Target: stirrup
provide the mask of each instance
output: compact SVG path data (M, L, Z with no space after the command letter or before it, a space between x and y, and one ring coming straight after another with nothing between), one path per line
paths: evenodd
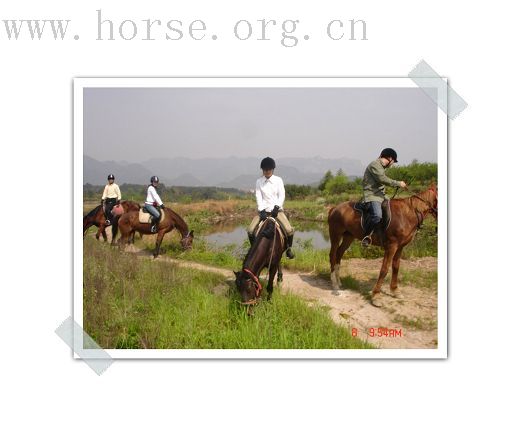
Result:
M371 235L367 235L362 239L361 243L363 247L367 247L371 245L372 243L372 239Z
M105 220L105 225L108 226L112 225L111 224L111 221L108 219Z
M158 232L157 231L157 228L155 224L152 224L151 228L151 232L154 233Z

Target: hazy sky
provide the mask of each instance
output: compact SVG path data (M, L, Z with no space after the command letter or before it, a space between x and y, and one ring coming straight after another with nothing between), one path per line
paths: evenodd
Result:
M110 160L138 162L152 158L181 156L191 158L240 156L305 157L321 156L328 158L346 157L367 162L378 156L381 149L389 145L397 150L400 163L407 163L414 159L422 161L437 161L437 106L419 89L413 88L85 88L84 93L84 154L99 160Z

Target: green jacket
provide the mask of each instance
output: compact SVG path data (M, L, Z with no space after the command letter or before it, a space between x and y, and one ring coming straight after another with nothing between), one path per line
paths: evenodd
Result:
M385 174L385 169L381 163L380 159L376 159L368 165L365 171L363 179L363 197L365 202L377 201L382 203L386 197L385 192L385 185L395 187L400 187L400 182L389 178Z

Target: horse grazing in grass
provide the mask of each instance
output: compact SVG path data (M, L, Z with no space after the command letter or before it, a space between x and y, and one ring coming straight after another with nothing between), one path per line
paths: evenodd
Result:
M378 279L372 291L372 305L382 307L380 296L382 283L388 272L390 262L392 262L392 277L390 287L395 297L402 298L402 296L398 291L398 274L403 247L411 242L427 215L431 214L437 220L437 206L438 194L436 185L432 184L428 189L410 197L391 200L391 220L386 231L384 243L381 243L377 234L373 234L373 243L383 247L385 251L383 260ZM333 293L337 295L341 281L339 273L341 258L354 239L362 240L363 236L360 213L354 209L355 202L345 202L329 210L328 221L331 246L329 255Z
M257 304L261 297L262 287L259 280L260 272L267 267L269 276L267 287L268 296L266 300L270 300L272 295L274 277L278 273L277 281L281 282L283 278L280 263L283 253L286 249L286 241L283 236L282 230L274 218L268 217L260 227L256 238L252 246L248 252L244 260L241 272L234 272L236 277L236 285L242 299L241 304L248 307L248 313L250 313L250 306Z
M106 243L107 240L106 227L105 223L106 219L102 204L100 204L83 217L83 237L85 237L88 230L91 226L97 226L96 239L99 240L100 234ZM123 209L124 213L132 211L139 211L140 207L138 203L131 201L122 201L120 204ZM112 226L112 238L111 243L114 244L118 229L118 224L119 216L114 216Z
M163 210L163 217L157 227L157 232L151 232L151 223L141 223L139 220L139 211L127 212L121 216L118 223L121 233L121 237L119 241L120 246L130 243L131 235L137 231L145 235L157 234L156 245L153 254L155 259L159 254L160 248L164 235L176 228L182 236L180 242L183 250L191 249L194 237L193 230L191 232L182 217L166 206Z

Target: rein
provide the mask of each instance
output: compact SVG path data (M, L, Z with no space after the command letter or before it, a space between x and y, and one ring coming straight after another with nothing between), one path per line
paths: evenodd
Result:
M247 269L243 269L244 272L248 273L255 284L255 288L256 298L252 300L246 302L241 304L247 305L248 304L253 304L257 302L257 298L259 297L262 290L262 287L258 278L252 271L246 268Z

